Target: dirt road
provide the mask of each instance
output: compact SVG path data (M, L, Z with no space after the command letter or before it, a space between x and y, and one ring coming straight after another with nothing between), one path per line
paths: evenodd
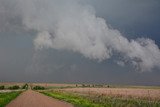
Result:
M54 99L39 93L31 90L27 90L29 91L24 92L14 100L9 103L6 107L72 107L74 106L70 104L62 101L60 101L56 99Z

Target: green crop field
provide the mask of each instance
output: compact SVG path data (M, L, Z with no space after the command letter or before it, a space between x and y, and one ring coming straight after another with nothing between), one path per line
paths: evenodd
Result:
M3 107L7 104L18 96L21 92L20 91L18 92L10 92L0 93L0 107Z

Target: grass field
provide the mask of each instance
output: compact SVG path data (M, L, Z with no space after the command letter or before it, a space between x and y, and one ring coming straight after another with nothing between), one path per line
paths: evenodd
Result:
M108 85L102 85L76 84L68 85L67 87L67 84L63 85L63 84L56 86L56 84L53 85L51 84L47 86L51 86L53 87L47 88L50 90L44 90L42 93L51 97L65 101L71 103L75 105L75 107L160 107L160 87L156 86L116 86L110 85L108 88ZM42 86L46 86L48 85L41 84Z
M71 103L75 105L75 107L160 107L160 102L158 101L152 101L136 99L126 99L115 97L99 96L87 96L74 94L60 91L44 91L46 92L41 92L44 94L52 97L58 99Z
M86 87L88 88L73 88L59 89L59 90L67 92L80 94L93 95L98 95L107 96L116 97L131 98L136 98L141 99L152 100L152 101L156 100L160 101L160 89L153 89L137 88L90 88Z
M20 91L18 92L10 92L0 93L0 107L3 107L7 104L18 96L21 92Z

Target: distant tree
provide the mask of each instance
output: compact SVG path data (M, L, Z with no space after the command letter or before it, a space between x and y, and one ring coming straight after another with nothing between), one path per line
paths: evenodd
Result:
M34 89L32 90L44 90L46 88L41 86L36 86L32 88Z
M0 90L4 90L5 88L5 86L0 86Z
M82 87L85 87L85 84L82 84Z
M28 84L24 84L22 87L22 89L28 89Z
M15 85L8 88L11 90L16 90L20 88L18 85Z

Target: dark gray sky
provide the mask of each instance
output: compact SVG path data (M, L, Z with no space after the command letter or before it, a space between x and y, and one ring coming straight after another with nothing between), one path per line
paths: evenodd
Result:
M60 0L62 1L54 0L30 0L21 2L18 0L0 0L0 82L14 81L19 82L38 82L73 83L96 83L119 84L142 85L160 85L160 49L159 51L160 43L160 34L159 30L160 26L160 0L133 0L135 1L127 0L80 0L79 2L71 0Z

